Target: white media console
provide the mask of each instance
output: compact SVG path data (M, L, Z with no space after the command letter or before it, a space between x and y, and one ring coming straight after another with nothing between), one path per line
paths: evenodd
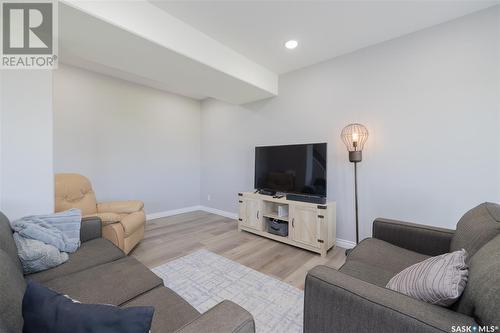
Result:
M250 192L238 193L239 209L238 229L249 232L278 241L319 253L322 256L326 256L327 251L335 245L336 233L336 206L335 202L330 202L326 204L317 204L288 200L285 198L273 198L273 196L266 195ZM268 224L271 219L275 219L288 223L288 237L280 236L268 232ZM285 212L288 207L288 216L281 216L277 213L280 205Z

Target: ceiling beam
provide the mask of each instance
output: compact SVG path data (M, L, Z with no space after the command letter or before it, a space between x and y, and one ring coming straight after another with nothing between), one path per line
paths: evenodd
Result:
M146 1L84 1L66 0L59 3L59 52L61 62L70 64L142 84L199 99L210 97L236 104L241 104L276 96L278 92L278 75L263 67L165 12Z

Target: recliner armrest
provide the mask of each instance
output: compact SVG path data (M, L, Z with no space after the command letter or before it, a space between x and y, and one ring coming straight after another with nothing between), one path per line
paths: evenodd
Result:
M83 242L102 237L102 227L101 219L97 217L84 217L81 222L80 233L80 241Z
M144 204L142 201L134 200L127 200L123 201L102 202L97 204L97 209L98 213L111 213L124 214L128 214L140 211L144 208Z
M373 223L373 237L403 248L420 253L432 256L443 254L449 252L451 240L454 234L454 230L394 220L378 218Z
M189 323L179 329L176 333L197 333L201 332L210 333L255 333L255 324L252 315L247 311L238 305L230 301L225 300L199 316Z
M390 332L423 333L451 332L451 326L466 326L476 324L473 318L466 316L443 307L423 302L388 289L380 287L347 275L332 268L324 266L317 266L308 273L306 279L304 301L304 333L323 332Z

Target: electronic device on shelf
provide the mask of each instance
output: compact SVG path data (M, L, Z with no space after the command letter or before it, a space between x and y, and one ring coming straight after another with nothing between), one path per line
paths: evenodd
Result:
M269 190L263 189L258 189L256 192L263 195L275 196L276 192L276 191Z
M325 204L326 202L326 197L322 197L306 195L296 194L290 193L286 195L286 199L289 200L299 201L311 203L321 204Z
M269 219L267 226L267 231L272 234L284 237L288 237L288 222L277 219Z
M276 208L278 217L286 217L290 214L289 213L288 205L278 205Z

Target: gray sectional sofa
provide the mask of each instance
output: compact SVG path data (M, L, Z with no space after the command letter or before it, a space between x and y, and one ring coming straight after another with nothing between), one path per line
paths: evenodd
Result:
M466 213L458 222L456 230L451 230L385 219L377 219L373 225L373 238L364 239L350 252L345 263L338 271L325 266L318 266L311 270L306 277L305 290L304 333L339 332L403 332L408 333L435 332L464 332L469 329L473 332L499 332L500 320L500 205L492 203L483 203ZM468 253L469 276L467 285L460 299L450 308L429 304L385 288L389 280L403 269L429 257L458 250L464 248Z
M101 237L101 221L97 218L89 218L82 221L81 232L82 245L69 259L66 263L51 269L23 277L22 267L17 255L17 251L8 219L4 214L0 214L0 332L21 332L23 324L21 306L27 279L32 279L60 293L65 294L84 303L95 303L112 304L123 307L150 305L155 308L151 332L175 332L184 333L207 332L227 332L250 333L255 331L253 317L244 309L229 301L223 301L202 315L173 291L163 286L162 280L134 258L125 256L123 252L109 241Z

